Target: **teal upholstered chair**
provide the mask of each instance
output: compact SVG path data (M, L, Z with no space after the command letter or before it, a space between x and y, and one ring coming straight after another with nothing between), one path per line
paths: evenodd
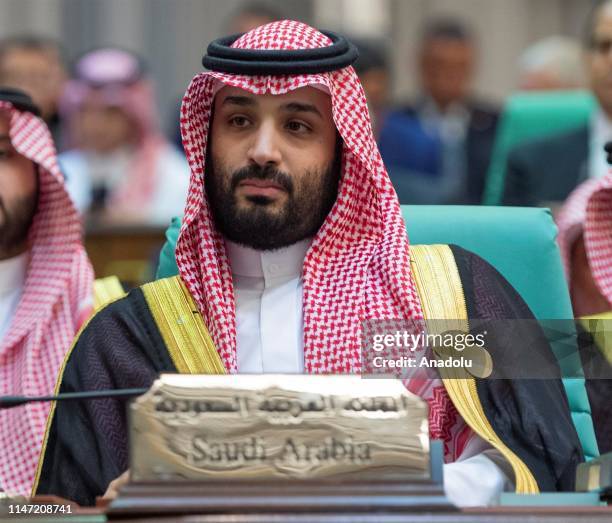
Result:
M596 105L595 99L589 91L568 91L519 92L512 95L506 101L497 130L491 161L488 172L483 202L488 205L500 205L505 179L507 157L512 149L524 142L548 135L560 133L586 123Z
M536 317L541 320L572 319L571 303L556 242L556 229L549 211L541 208L433 206L401 206L412 244L454 243L478 254L497 268L525 299ZM584 379L574 377L563 379L573 417L585 454L589 458L597 456L598 452ZM178 273L173 252L181 222L176 218L166 233L168 240L161 253L157 277L167 277ZM582 376L578 353L562 356L556 351L564 376Z

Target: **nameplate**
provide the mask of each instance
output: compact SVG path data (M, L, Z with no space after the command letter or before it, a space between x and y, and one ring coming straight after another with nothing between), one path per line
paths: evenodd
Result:
M363 379L353 376L287 375L168 375L160 377L146 394L132 402L129 409L131 473L132 481L147 482L187 480L208 481L235 479L250 481L289 479L378 480L426 480L430 478L427 404L411 393L397 380Z

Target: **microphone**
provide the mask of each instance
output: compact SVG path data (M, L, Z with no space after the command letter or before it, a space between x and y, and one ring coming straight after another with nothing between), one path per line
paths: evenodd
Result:
M128 398L138 396L147 392L149 388L131 388L127 389L103 390L78 392L69 392L56 395L40 396L0 396L0 410L13 408L19 406L33 402L61 401L68 400L81 400L98 399L121 398Z

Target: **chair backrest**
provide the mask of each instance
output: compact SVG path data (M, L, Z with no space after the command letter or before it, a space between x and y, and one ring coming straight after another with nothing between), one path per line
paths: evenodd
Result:
M517 145L546 135L560 133L586 123L597 103L589 91L544 91L542 92L521 92L511 95L506 102L498 127L487 177L483 203L490 205L500 205L505 179L506 162L509 152Z
M401 206L412 244L454 243L479 255L493 265L518 290L538 320L567 320L573 317L572 307L556 240L557 230L549 210L540 208L457 206ZM598 451L584 379L576 377L583 375L579 355L575 352L569 354L552 344L564 376L575 376L563 379L574 422L586 456L590 458L597 456Z
M522 296L538 319L543 320L572 319L572 308L556 241L556 227L548 209L534 208L464 206L415 206L402 206L402 212L409 231L411 244L457 244L479 255L497 268ZM586 456L592 458L598 456L598 452L589 403L583 378L573 377L563 380L569 402L571 413ZM161 278L177 274L174 250L180 227L180 221L175 218L166 233L167 241L161 253L157 276ZM559 359L562 372L565 376L583 376L579 355L574 352Z

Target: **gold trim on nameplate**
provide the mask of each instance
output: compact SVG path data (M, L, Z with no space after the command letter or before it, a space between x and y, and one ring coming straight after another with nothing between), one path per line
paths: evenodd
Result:
M406 480L426 480L430 477L429 462L428 416L426 403L408 392L398 380L363 380L356 376L288 375L163 375L144 396L137 398L130 407L131 429L131 478L138 482L180 480L211 481L230 479L255 480L309 479Z
M120 280L115 276L108 276L108 277L96 279L93 284L93 290L94 310L96 311L100 310L103 306L126 295L126 293L121 284Z

